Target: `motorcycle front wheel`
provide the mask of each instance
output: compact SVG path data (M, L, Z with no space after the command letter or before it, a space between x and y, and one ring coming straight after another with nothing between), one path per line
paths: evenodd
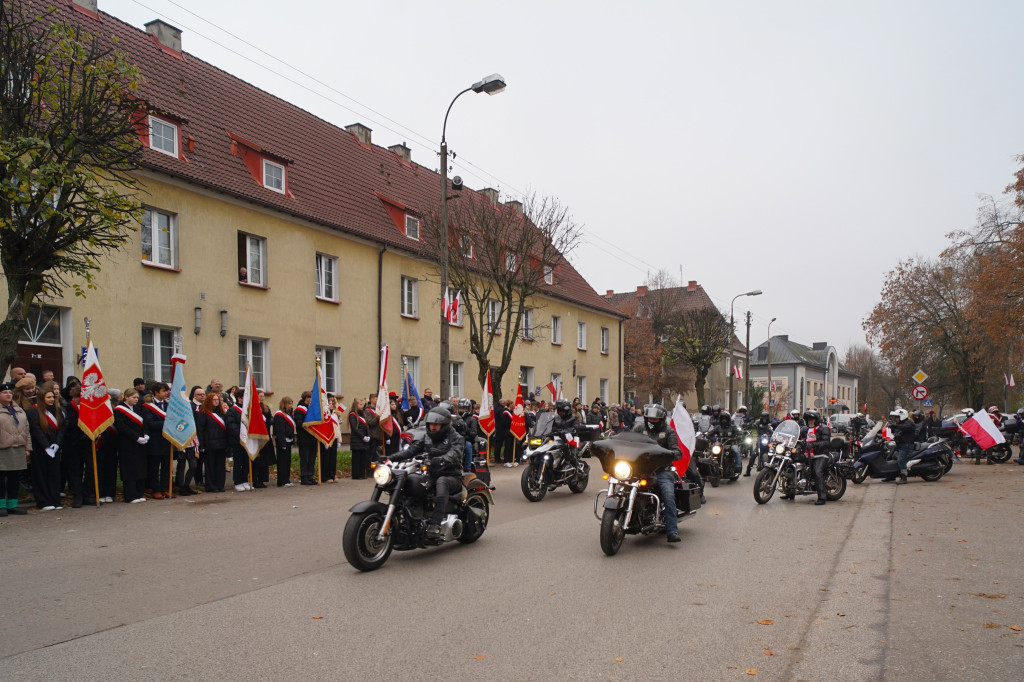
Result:
M777 486L776 473L772 468L765 468L758 472L754 482L753 491L754 500L759 504L766 504L773 496Z
M602 550L607 556L614 556L620 549L625 536L625 531L621 524L624 519L625 512L619 510L605 509L602 518L600 537L600 542Z
M853 474L850 478L851 481L856 484L861 484L867 478L868 472L868 466L864 466L859 468L855 468Z
M954 458L952 454L944 455L945 459L944 464L944 469L945 473L949 473L949 472L953 467L954 462Z
M589 482L589 472L590 474L589 464L585 463L582 463L583 469L568 486L572 493L578 494L584 492Z
M548 486L542 479L539 466L531 462L524 470L521 477L521 487L524 495L530 502L539 502L544 498L548 490Z
M826 496L827 500L832 502L837 501L842 498L846 491L847 486L847 482L845 478L839 474L837 470L833 467L827 474L825 478Z
M489 505L486 498L482 495L477 494L469 497L466 503L467 514L464 520L465 524L465 528L462 534L458 539L459 543L469 544L474 542L481 537L486 528L489 518Z
M368 512L361 514L352 514L345 526L343 537L343 548L346 559L354 567L363 572L379 569L386 562L393 548L393 535L389 533L383 540L378 540L377 536L384 521L384 516L378 512Z
M997 445L992 448L986 453L990 460L997 463L1004 463L1009 460L1012 455L1011 449L1009 445L1004 443L1004 444Z

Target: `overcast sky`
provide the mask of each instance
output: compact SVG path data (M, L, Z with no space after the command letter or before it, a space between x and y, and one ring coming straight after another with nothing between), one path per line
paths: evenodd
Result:
M726 314L734 295L759 288L765 295L737 300L735 316L753 310L752 346L764 342L768 319L778 318L771 331L801 342L828 341L841 350L864 339L860 323L876 302L884 273L904 257L937 255L948 231L973 225L979 194L1001 194L1024 151L1024 88L1020 88L1019 30L1024 24L1024 3L987 1L729 2L472 2L400 1L360 2L181 0L99 0L100 8L138 27L158 16L183 29L183 49L341 126L358 121L373 128L373 142L385 146L406 141L415 160L435 170L445 108L459 91L494 71L505 76L509 89L496 96L465 94L455 105L448 123L448 143L457 156L454 170L471 188L498 187L507 200L531 191L560 198L584 228L587 241L571 257L597 292L632 290L658 268L703 285Z

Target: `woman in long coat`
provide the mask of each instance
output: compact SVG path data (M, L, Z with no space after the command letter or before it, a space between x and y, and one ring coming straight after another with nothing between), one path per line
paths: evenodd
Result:
M59 404L59 388L51 382L48 387L45 383L37 396L37 403L27 415L32 445L32 454L30 466L36 508L47 511L60 507L61 474L60 449L63 443L65 424Z
M148 462L146 446L147 438L144 429L143 417L138 413L139 392L132 388L127 388L123 393L121 403L114 408L114 414L118 445L118 455L121 471L123 500L127 503L138 503L146 501L143 492L147 480Z

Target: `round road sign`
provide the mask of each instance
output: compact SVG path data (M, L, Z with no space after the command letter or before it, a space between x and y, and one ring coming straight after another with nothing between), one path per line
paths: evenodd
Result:
M916 400L921 401L927 398L929 394L928 388L922 385L917 385L912 390L912 397Z

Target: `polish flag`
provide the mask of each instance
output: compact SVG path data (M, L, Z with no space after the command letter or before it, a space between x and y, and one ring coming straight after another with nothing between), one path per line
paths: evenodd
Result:
M1004 382L1007 387L1015 387L1014 379L1012 373L1008 376L1004 373Z
M687 470L695 444L695 434L692 420L681 397L677 400L670 419L670 424L677 434L682 455L681 459L673 463L679 476L683 476Z
M742 373L742 369L739 367L734 367L732 370L732 374L735 379L739 380L743 379Z
M449 290L446 286L443 296L442 303L442 310L444 318L449 322L451 321L451 316L450 295Z
M239 441L251 460L255 460L264 442L270 439L269 432L261 408L251 366L247 366L246 370L245 389L242 408L242 414L239 435Z
M108 389L98 362L97 352L89 339L85 358L79 406L79 415L78 426L88 438L95 441L99 435L113 423L113 412L108 394Z
M881 431L884 440L889 441L893 440L893 435L890 427L886 426Z
M1005 443L1005 438L990 418L983 419L979 419L979 415L987 414L983 412L979 412L963 423L958 429L973 438L983 450L987 450L995 445Z
M522 385L517 385L517 394L512 414L510 429L510 433L519 440L523 440L526 435L525 412L525 407L522 392Z
M478 420L479 426L483 432L489 435L494 432L495 426L495 422L493 410L493 394L491 380L490 370L488 370L484 389L480 404Z
M552 396L552 400L558 400L558 394L557 387L553 379L545 387L551 392Z
M449 323L456 323L459 318L459 311L461 300L461 291L458 291L452 299L448 307L448 311L449 315L448 319Z
M390 436L393 430L393 424L390 409L390 402L386 376L388 359L388 346L384 345L381 349L381 359L377 402L374 410L379 420L379 425L384 433Z

